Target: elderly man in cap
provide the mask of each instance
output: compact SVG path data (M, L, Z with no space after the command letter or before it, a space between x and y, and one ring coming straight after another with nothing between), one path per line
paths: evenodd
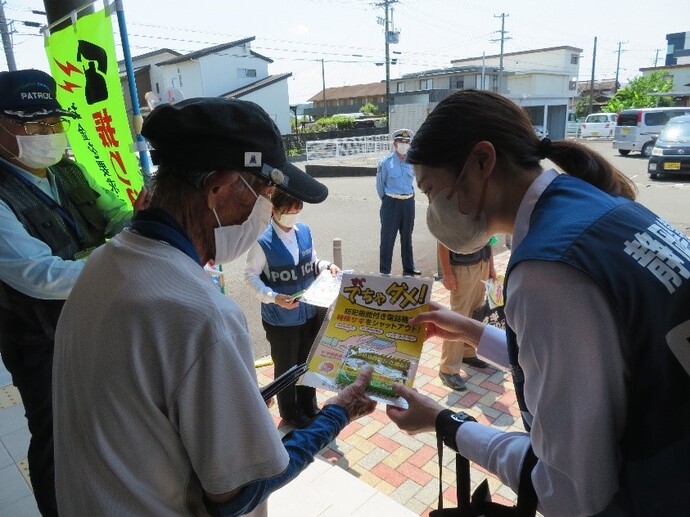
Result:
M394 132L392 136L394 150L379 162L377 170L376 185L378 195L382 202L380 210L381 229L380 236L380 261L379 272L388 276L391 272L393 250L398 233L400 234L400 241L403 275L411 276L422 274L415 266L413 255L412 236L415 214L414 189L414 173L411 166L405 160L413 134L410 130L402 129Z
M350 421L373 411L375 404L363 393L372 371L363 372L358 381L330 400L306 428L292 431L283 442L257 386L252 347L245 318L236 303L221 293L203 267L209 260L225 264L243 255L265 229L271 216L270 194L277 188L305 202L318 203L327 197L327 188L288 162L279 131L268 115L254 103L230 99L200 98L157 107L145 121L142 133L154 147L152 158L158 165L150 207L138 213L130 230L121 233L92 255L64 308L56 336L54 397L56 410L56 479L60 511L67 515L221 515L264 514L267 495L293 478ZM95 323L87 327L79 323L85 320Z
M57 515L54 480L51 380L54 334L61 308L83 267L85 258L89 252L130 223L132 208L113 195L92 184L80 165L63 157L67 144L66 131L75 113L62 109L55 97L56 83L48 74L38 70L0 72L0 349L3 361L22 397L31 437L28 455L29 471L38 507L43 515Z

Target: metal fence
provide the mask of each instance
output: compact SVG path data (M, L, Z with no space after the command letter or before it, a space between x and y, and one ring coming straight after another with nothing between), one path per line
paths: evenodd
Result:
M307 141L320 140L328 140L338 138L362 137L383 134L387 134L386 128L352 128L354 129L336 130L313 132L306 131L298 133L287 134L283 135L284 146L290 156L304 154L306 150Z
M390 140L388 134L382 135L373 135L361 137L341 138L307 142L306 148L307 162L311 160L322 160L368 153L375 153L384 152L390 150Z

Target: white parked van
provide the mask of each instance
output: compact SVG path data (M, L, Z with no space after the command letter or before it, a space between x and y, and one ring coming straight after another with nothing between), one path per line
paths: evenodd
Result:
M581 127L581 137L584 138L613 137L618 114L614 113L595 113L587 116Z
M664 107L660 108L639 108L622 110L619 114L616 124L613 144L613 148L618 150L621 155L626 156L632 151L639 151L644 157L649 157L654 146L654 137L658 136L666 124L671 118L682 115L690 115L690 107Z

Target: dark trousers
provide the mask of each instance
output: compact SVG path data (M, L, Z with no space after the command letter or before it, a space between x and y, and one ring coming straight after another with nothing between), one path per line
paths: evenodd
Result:
M2 359L7 369L11 373L13 382L21 396L31 436L28 453L28 463L31 482L39 510L43 516L58 516L55 491L53 437L52 398L52 378L53 342L33 343L20 343L12 339L3 339L2 348Z
M318 332L322 318L317 315L306 321L303 325L291 326L275 326L263 321L263 325L270 345L271 353L274 364L274 374L276 378L293 366L305 362ZM295 420L298 414L311 418L318 412L315 389L313 387L292 385L280 392L277 396L279 411L281 417L288 420Z
M412 274L415 269L413 256L412 235L414 225L415 211L414 197L402 200L384 196L380 210L381 227L380 246L380 260L379 273L390 274L391 270L393 251L398 232L400 235L401 257L402 261L403 273Z

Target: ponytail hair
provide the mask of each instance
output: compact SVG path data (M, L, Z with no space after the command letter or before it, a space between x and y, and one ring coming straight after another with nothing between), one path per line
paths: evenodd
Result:
M614 196L621 196L632 200L636 199L637 189L633 181L615 167L600 154L577 142L564 140L551 143L549 150L544 158L548 158L568 174L579 178Z
M548 139L539 139L526 112L510 100L493 92L470 90L458 91L448 96L434 108L413 138L406 158L409 163L461 170L473 146L480 141L490 141L495 148L498 160L505 159L525 169L538 167L541 159L548 158L566 173L583 180L612 195L635 199L636 188L633 182L598 153L579 143L564 140L553 142Z

